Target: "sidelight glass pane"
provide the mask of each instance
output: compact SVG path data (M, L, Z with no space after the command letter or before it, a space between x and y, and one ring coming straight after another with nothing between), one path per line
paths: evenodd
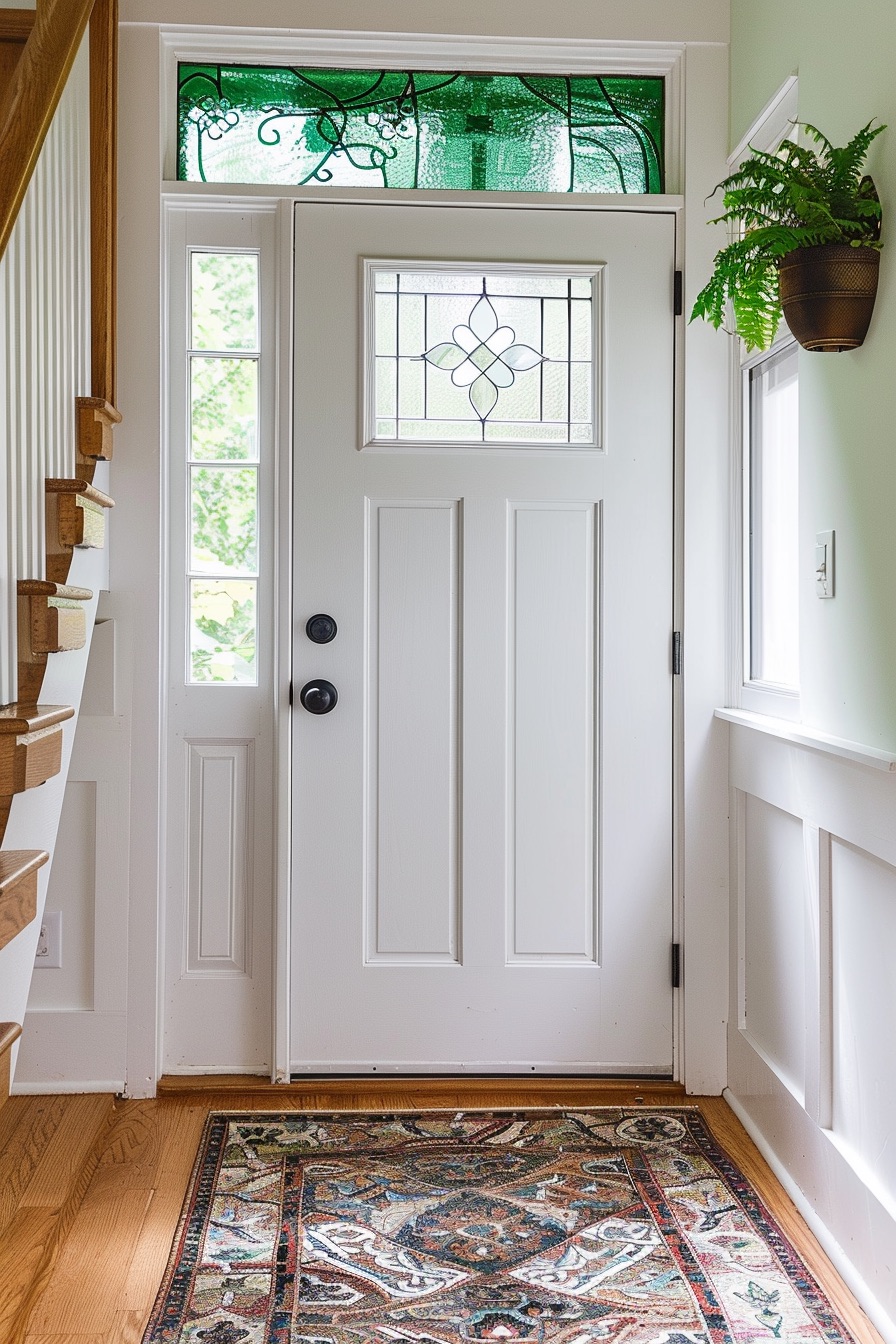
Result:
M194 181L474 190L621 193L663 192L664 80L655 76L510 74L317 69L220 64L178 66L178 179Z
M192 325L191 348L217 351L258 349L258 256L251 253L216 253L192 252L191 257L191 301Z
M190 583L190 682L257 684L256 649L256 582L252 580L193 579Z
M258 569L257 503L258 489L256 469L192 468L191 473L192 540L190 569L194 572L205 573L256 574Z
M193 355L190 360L191 435L190 457L200 461L257 460L258 363L256 359L213 358Z

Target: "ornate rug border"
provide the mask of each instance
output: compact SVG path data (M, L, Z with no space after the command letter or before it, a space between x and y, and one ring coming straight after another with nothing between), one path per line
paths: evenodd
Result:
M404 1116L451 1115L534 1116L615 1112L634 1116L648 1114L687 1114L689 1130L706 1160L716 1167L753 1226L795 1284L829 1344L856 1344L855 1338L757 1190L716 1137L697 1104L621 1104L608 1105L517 1107L395 1107L374 1111L354 1108L333 1108L216 1109L209 1112L204 1123L164 1274L140 1343L153 1344L153 1333L161 1325L163 1309L170 1296L186 1290L192 1280L193 1267L182 1263L192 1216L200 1198L213 1188L220 1171L227 1125L234 1122L260 1123L300 1116L355 1118L360 1121L381 1120ZM726 1344L732 1338L727 1328L712 1327L707 1323L713 1344ZM185 1283L177 1285L179 1264Z

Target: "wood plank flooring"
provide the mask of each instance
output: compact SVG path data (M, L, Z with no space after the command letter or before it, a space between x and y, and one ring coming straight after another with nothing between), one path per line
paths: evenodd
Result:
M113 1117L113 1098L97 1095L69 1097L25 1097L9 1100L0 1116L0 1338L7 1344L19 1344L34 1306L52 1281L53 1267L77 1217L96 1170Z
M284 1087L242 1078L166 1079L156 1100L117 1102L78 1210L63 1232L52 1273L34 1294L30 1318L20 1344L139 1344L162 1276L206 1116L210 1110L369 1110L697 1103L716 1136L753 1183L813 1272L860 1344L882 1343L726 1103L720 1098L687 1098L677 1086L661 1083L638 1086L573 1079L350 1079L310 1080ZM12 1340L2 1323L11 1303L21 1301L29 1256L47 1232L47 1221L58 1218L58 1192L84 1154L91 1109L109 1098L14 1098L0 1120L0 1235L0 1289L0 1340ZM52 1152L43 1145L28 1145L25 1105L59 1136Z

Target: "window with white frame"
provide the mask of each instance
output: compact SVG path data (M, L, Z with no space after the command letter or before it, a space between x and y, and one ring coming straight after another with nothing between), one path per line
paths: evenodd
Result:
M276 212L267 202L249 210L171 203L166 212L170 279L167 299L169 442L166 456L168 564L169 575L167 619L171 693L179 697L181 687L192 688L191 696L225 687L250 697L268 683L273 671L273 583L277 286L276 267Z
M258 449L259 347L259 254L249 251L197 251L190 251L190 335L188 352L189 430L187 453L189 506L187 571L188 575L190 624L188 678L190 682L257 682L257 630L259 453Z
M796 345L790 341L745 368L745 459L744 463L745 601L744 680L746 707L791 716L798 707L799 679L799 545L798 358Z

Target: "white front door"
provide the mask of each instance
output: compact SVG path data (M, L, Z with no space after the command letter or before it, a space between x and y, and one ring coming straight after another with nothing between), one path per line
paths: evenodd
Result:
M296 206L294 770L290 1055L294 1071L670 1073L672 1068L671 679L674 220L670 215L583 210L313 202ZM308 617L332 616L336 637L317 643L305 630ZM324 714L328 694L315 679L335 685L339 700Z

